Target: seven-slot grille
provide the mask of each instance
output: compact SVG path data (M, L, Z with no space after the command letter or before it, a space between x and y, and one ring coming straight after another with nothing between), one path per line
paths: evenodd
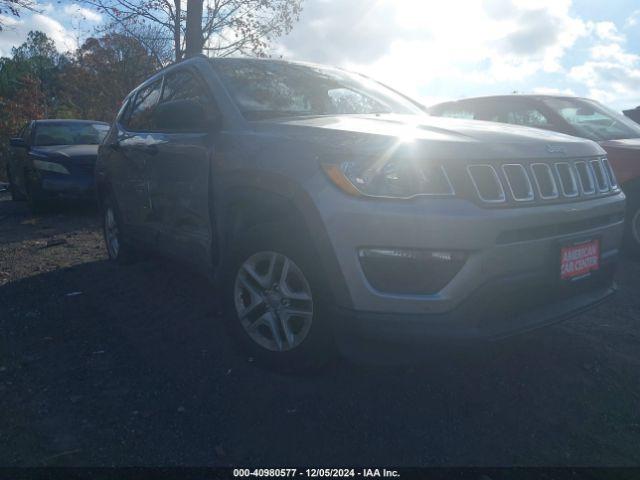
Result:
M534 162L529 164L513 163L506 163L498 167L488 164L479 164L467 166L467 171L477 194L481 201L489 203L505 203L510 201L520 203L532 202L536 200L568 200L617 192L619 187L608 159L605 157L594 159L562 160L548 163Z

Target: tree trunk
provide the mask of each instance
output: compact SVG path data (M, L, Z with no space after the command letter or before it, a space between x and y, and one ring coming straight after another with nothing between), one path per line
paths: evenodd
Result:
M174 0L175 2L174 34L174 38L175 60L179 62L182 58L181 41L181 14L182 16L181 7L181 0Z
M202 30L203 0L187 0L187 8L186 41L186 49L185 56L190 57L202 53L203 41Z

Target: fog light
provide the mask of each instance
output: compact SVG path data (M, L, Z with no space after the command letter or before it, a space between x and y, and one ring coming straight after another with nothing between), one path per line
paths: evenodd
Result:
M421 294L425 295L438 293L450 282L463 266L467 259L467 253L458 251L440 251L380 248L363 248L358 251L361 266L368 281L375 290L387 293L404 294Z

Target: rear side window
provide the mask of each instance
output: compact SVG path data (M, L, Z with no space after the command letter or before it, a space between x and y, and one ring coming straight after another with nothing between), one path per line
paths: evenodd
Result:
M133 102L130 115L127 124L127 128L136 131L152 131L155 129L154 112L160 98L162 87L162 80L160 79L145 87L138 92Z

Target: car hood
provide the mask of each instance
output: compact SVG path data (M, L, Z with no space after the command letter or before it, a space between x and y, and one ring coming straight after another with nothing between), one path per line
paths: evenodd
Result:
M554 132L499 123L425 116L403 115L386 115L343 115L273 119L253 122L254 128L260 132L319 143L329 148L375 151L397 145L425 150L433 157L444 159L464 157L469 160L490 159L533 159L600 155L605 153L595 142Z
M629 139L625 139L602 141L598 143L605 149L610 148L622 149L633 150L640 150L640 138L633 138Z
M64 145L62 146L36 146L31 148L29 153L36 156L46 157L51 159L73 161L74 163L83 164L95 163L97 157L98 145Z

